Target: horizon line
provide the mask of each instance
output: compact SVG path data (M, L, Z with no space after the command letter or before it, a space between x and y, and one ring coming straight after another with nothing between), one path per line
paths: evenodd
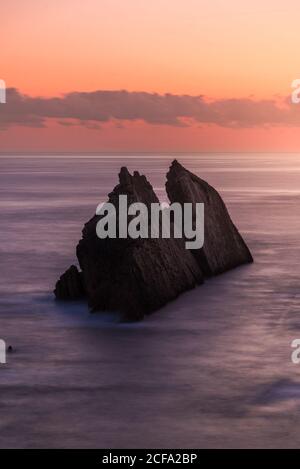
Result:
M11 157L9 156L24 157L32 156L30 157L61 157L87 157L113 157L111 156L119 157L126 156L126 157L157 156L169 156L171 157L175 155L185 156L222 155L245 155L254 154L252 155L261 154L300 154L300 150L298 151L193 151L195 152L187 151L139 151L123 151L117 152L103 151L99 152L69 151L57 151L53 152L49 151L33 151L17 152L12 151L0 152L0 158Z

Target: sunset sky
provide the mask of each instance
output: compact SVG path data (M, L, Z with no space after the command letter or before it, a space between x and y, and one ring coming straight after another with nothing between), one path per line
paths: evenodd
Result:
M253 0L247 2L235 0L11 0L1 4L1 56L0 79L5 80L7 87L7 104L0 104L0 151L36 152L83 151L132 151L136 152L183 151L300 151L300 105L290 105L291 81L300 77L299 30L300 0Z

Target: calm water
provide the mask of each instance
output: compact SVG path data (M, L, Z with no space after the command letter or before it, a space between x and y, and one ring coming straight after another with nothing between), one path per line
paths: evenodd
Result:
M0 251L1 265L0 288L0 337L16 349L8 358L8 365L0 365L0 447L258 447L294 447L300 445L300 367L291 363L291 340L300 337L300 155L217 155L179 158L181 162L217 188L223 196L233 218L253 252L255 263L208 281L205 285L185 294L141 323L126 325L107 315L90 315L85 304L63 305L54 301L52 292L56 279L75 259L75 246L80 237L82 227L115 184L121 164L144 172L150 179L161 199L165 199L164 180L171 158L20 158L0 158Z

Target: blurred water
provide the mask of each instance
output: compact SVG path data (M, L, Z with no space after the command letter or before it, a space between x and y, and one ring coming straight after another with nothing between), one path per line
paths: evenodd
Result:
M217 188L223 196L233 218L253 252L255 263L210 280L205 285L185 294L140 324L118 324L117 318L106 314L90 315L85 304L71 303L66 305L54 301L52 291L56 279L75 259L75 246L80 237L82 227L116 183L118 170L123 164L148 175L161 200L165 200L164 181L171 157L108 158L0 158L0 253L1 265L0 288L0 337L15 348L6 365L0 365L0 447L241 447L294 447L300 445L300 436L296 429L300 419L300 367L291 363L291 340L300 337L300 262L299 246L300 224L300 155L225 155L180 157L181 162Z

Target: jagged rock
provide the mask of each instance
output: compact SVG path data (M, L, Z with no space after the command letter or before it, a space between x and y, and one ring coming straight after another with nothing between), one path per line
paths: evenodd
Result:
M138 320L176 297L181 293L202 283L205 276L215 275L242 264L253 260L250 252L231 220L225 205L217 191L207 183L184 168L175 159L167 175L166 189L171 202L188 203L197 203L201 202L205 204L205 237L203 249L189 251L185 247L185 239L165 239L161 237L157 239L131 238L109 238L101 239L97 236L96 227L101 217L95 214L84 226L81 239L77 247L77 256L82 273L73 265L64 273L56 284L55 293L56 297L62 299L75 299L86 294L91 311L105 310L121 312L125 320ZM108 196L108 201L115 206L118 213L119 195L127 195L128 205L134 202L143 202L149 209L151 204L160 202L147 179L136 171L131 175L126 168L120 168L119 183Z
M218 274L233 268L242 264L253 262L252 256L247 246L232 221L225 205L222 199L216 190L206 182L184 168L178 161L174 160L167 175L166 190L171 203L175 202L184 203L204 203L205 214L204 245L200 250L191 250L205 276L209 276Z
M54 292L57 299L68 300L72 300L80 298L85 295L85 291L82 273L78 271L76 266L72 265L60 278L57 282Z
M99 239L96 234L96 226L100 216L94 216L84 227L82 238L77 247L77 256L83 273L89 305L92 310L115 310L123 313L123 318L127 320L140 320L145 315L159 308L182 293L203 281L203 275L192 254L184 248L183 240L175 239L149 239L113 238ZM118 207L119 195L123 194L128 196L128 204L135 202L142 202L149 207L151 203L159 203L152 187L145 177L136 172L132 176L126 168L122 168L118 178L120 182L109 196L109 201Z

